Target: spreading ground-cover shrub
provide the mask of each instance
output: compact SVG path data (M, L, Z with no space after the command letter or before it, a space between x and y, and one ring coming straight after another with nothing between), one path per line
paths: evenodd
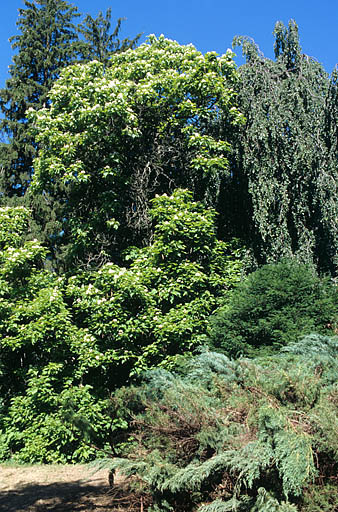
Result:
M182 369L180 375L160 370L149 372L139 386L119 389L112 400L113 417L129 422L129 430L117 433L114 457L104 463L129 477L129 502L141 501L148 511L203 512L272 512L331 512L338 507L337 492L330 492L337 485L338 447L336 434L338 419L338 390L336 382L338 367L338 338L313 335L289 346L282 354L267 358L230 360L223 354L204 352L191 360L188 368Z
M311 267L293 260L289 260L263 266L241 281L223 307L219 309L213 318L210 339L212 346L223 351L229 356L252 355L260 351L270 352L279 349L305 335L315 332L323 334L332 334L338 324L338 288L332 284L329 279L318 277Z

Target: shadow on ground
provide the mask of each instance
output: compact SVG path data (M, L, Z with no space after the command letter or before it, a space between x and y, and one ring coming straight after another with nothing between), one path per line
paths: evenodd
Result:
M0 512L46 512L50 511L57 512L87 512L91 511L104 512L113 512L108 485L93 485L83 480L79 480L68 483L66 482L47 484L26 484L19 486L14 490L5 491L0 494Z

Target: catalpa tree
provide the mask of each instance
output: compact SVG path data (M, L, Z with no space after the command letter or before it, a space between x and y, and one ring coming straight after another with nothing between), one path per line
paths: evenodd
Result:
M108 70L99 61L67 68L51 91L52 108L31 113L37 132L36 138L42 150L35 162L34 189L57 197L65 205L59 216L63 223L64 235L62 241L70 262L95 264L118 258L121 250L132 242L148 241L151 230L151 220L148 214L148 202L157 194L172 192L177 186L190 189L196 198L215 206L223 177L227 175L229 143L226 139L224 125L242 123L243 117L236 107L234 87L237 81L237 72L231 51L220 57L214 52L203 55L191 45L185 46L161 37L150 36L147 42L138 48L113 56ZM221 118L227 122L218 123Z

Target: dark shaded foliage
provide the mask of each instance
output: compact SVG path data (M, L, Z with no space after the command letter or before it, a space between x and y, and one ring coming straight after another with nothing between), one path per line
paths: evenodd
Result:
M316 332L324 334L331 333L337 328L338 318L338 298L337 287L327 278L320 279L311 267L293 260L263 266L251 274L239 284L223 307L213 317L210 339L212 346L222 350L230 356L235 356L239 354L253 354L257 351L267 351L276 350L306 334Z
M314 263L320 270L335 275L337 271L337 249L338 245L337 216L338 210L337 195L337 74L335 70L330 78L322 65L302 52L296 23L291 19L287 28L279 21L275 27L275 60L265 58L254 41L247 37L236 37L233 45L242 47L246 62L239 70L238 106L246 118L246 124L230 137L233 149L231 164L231 179L225 181L219 206L222 233L245 238L252 246L254 257L259 264L277 261L282 257L296 256L302 262Z

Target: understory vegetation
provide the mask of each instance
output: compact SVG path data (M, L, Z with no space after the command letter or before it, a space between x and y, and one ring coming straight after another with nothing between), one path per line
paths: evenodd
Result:
M318 335L309 335L284 349L279 355L265 358L231 360L224 355L205 350L182 366L179 373L171 373L158 369L145 374L139 386L121 388L115 395L112 402L112 416L128 423L128 429L116 431L114 460L101 460L101 465L115 469L129 477L131 500L137 495L153 511L241 511L328 512L336 509L338 504L337 473L338 466L337 421L338 404L337 371L338 338Z
M26 0L17 22L22 33L14 39L17 52L6 89L0 91L0 106L5 118L0 124L3 137L0 147L0 461L25 463L69 463L93 461L125 476L124 485L112 489L112 506L154 512L332 512L338 509L337 473L338 465L338 296L337 292L338 234L338 86L336 69L330 77L319 63L301 52L296 22L275 25L275 60L266 59L252 40L238 36L233 44L242 47L246 62L237 70L232 52L203 54L191 46L152 36L136 48L138 38L117 40L121 19L110 32L110 10L94 19L88 16L77 30L72 22L77 10L61 0ZM29 48L46 49L41 19L50 27L55 52L37 60ZM64 12L68 33L60 32L59 16ZM30 91L14 85L30 81Z

